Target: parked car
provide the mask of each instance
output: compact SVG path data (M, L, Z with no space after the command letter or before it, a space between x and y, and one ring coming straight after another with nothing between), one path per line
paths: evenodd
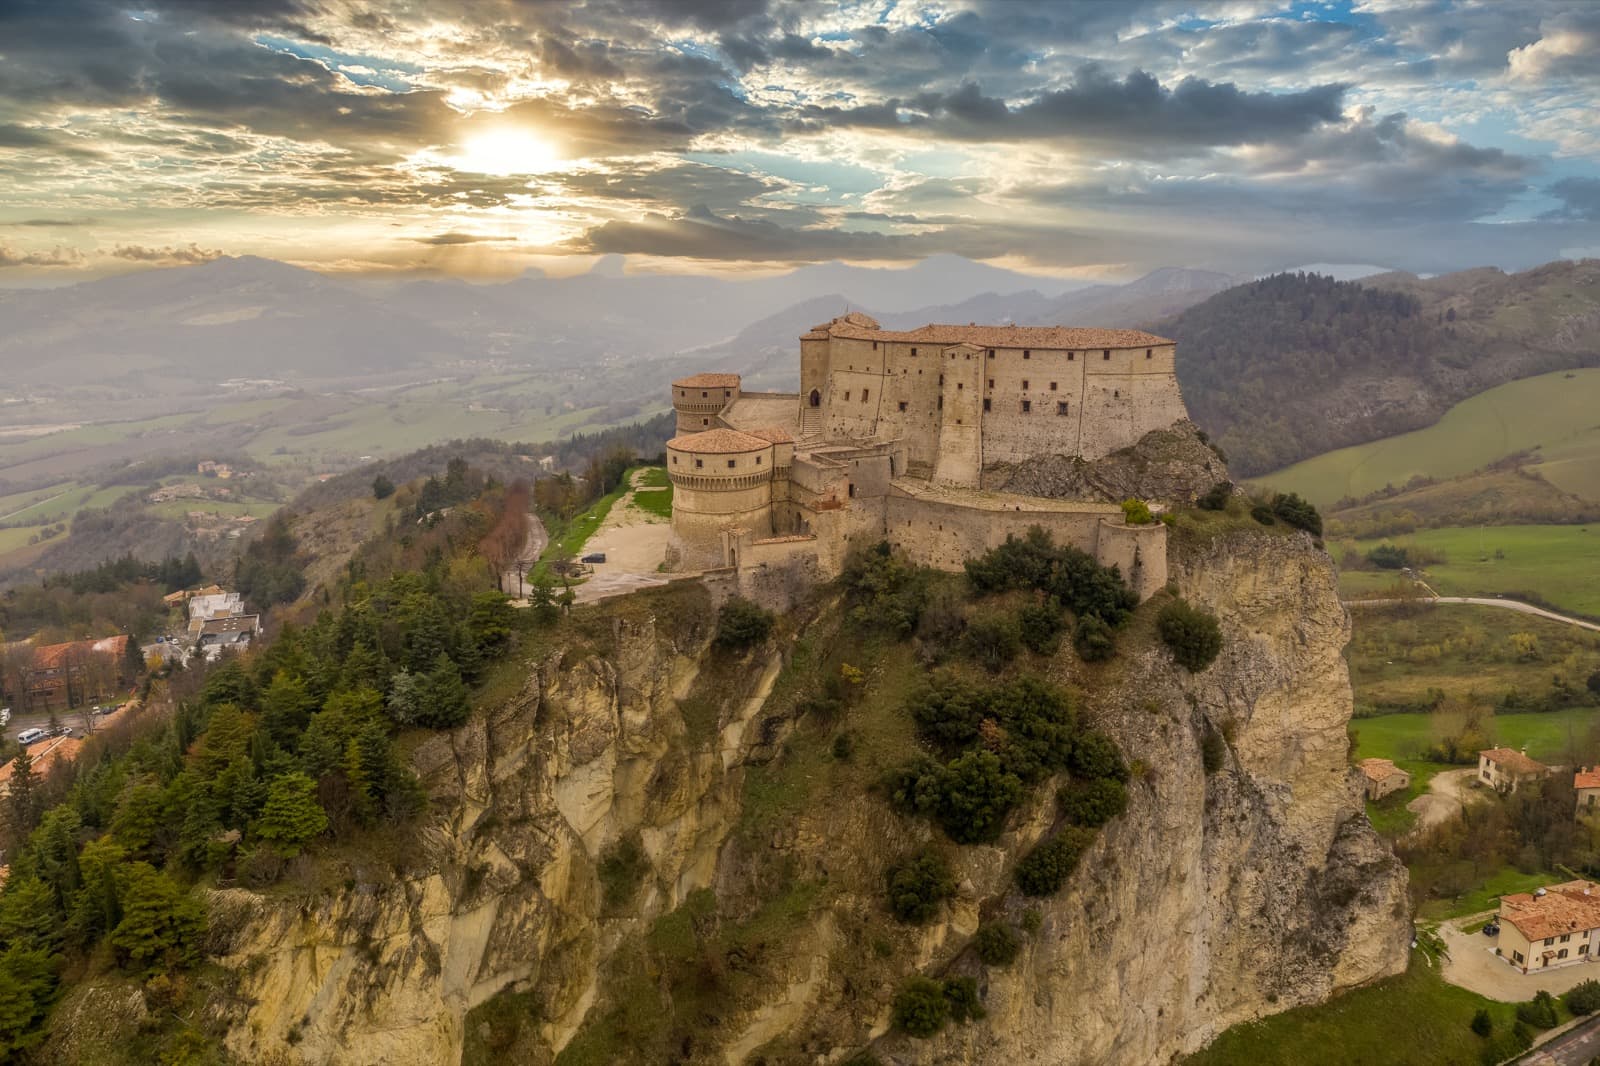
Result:
M48 732L44 729L35 727L23 730L17 735L17 742L25 747L45 738Z
M587 564L606 563L606 553L591 553L580 558L580 562Z

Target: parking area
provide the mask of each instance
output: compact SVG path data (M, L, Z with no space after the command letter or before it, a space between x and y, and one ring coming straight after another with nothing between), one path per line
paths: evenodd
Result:
M1583 980L1600 977L1600 966L1590 961L1524 974L1495 955L1496 939L1478 932L1466 933L1460 928L1481 921L1485 914L1444 923L1438 930L1449 952L1440 972L1446 981L1498 1001L1515 1002L1529 1000L1541 989L1558 996Z

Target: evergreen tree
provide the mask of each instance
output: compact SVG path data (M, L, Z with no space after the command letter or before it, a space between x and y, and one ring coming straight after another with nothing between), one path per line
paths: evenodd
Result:
M9 784L8 800L11 812L11 827L13 839L21 841L36 825L39 814L38 779L34 770L30 751L24 745L13 761L13 769Z
M441 653L426 678L423 688L421 723L437 728L452 728L466 721L469 709L469 693L457 667L447 656Z
M287 745L304 730L316 705L316 701L309 692L305 680L300 676L280 669L262 695L262 710L261 723L272 738L280 744Z
M124 967L186 965L196 957L204 924L204 914L200 904L168 877L147 863L135 862L123 868L121 889L123 917L107 938Z
M402 725L416 724L422 720L425 675L418 675L403 669L391 679L387 706L390 717Z
M298 854L304 844L326 830L329 824L327 815L315 797L316 783L303 773L293 772L281 776L272 781L268 789L266 800L255 828L257 836L274 844L285 858Z

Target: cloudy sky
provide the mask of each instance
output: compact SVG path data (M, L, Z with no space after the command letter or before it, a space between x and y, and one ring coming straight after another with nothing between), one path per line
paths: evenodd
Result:
M1587 0L1334 0L1328 3L955 0L813 3L788 0L0 0L0 285L78 278L123 269L253 253L338 272L429 271L480 277L586 270L603 253L625 254L632 270L741 271L829 259L892 264L944 251L1059 276L1128 277L1162 264L1258 271L1313 262L1373 263L1430 272L1488 263L1516 269L1563 255L1600 255L1600 3Z

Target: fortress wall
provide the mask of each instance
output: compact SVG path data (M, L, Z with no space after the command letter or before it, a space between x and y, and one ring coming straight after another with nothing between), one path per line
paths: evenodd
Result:
M1014 462L1033 455L1078 453L1084 415L1084 351L1029 350L1026 359L1022 349L994 349L994 355L985 359L984 397L991 402L983 421L983 453L985 462ZM1059 414L1060 403L1067 403L1067 414ZM1031 410L1023 411L1023 401L1029 402Z
M1134 444L1148 431L1164 428L1187 417L1173 368L1172 348L1156 348L1151 359L1145 359L1143 350L1130 351L1126 359L1092 361L1085 377L1084 416L1080 454L1091 459ZM1114 358L1125 354L1113 351Z
M940 349L923 345L917 346L918 355L911 356L912 345L885 342L882 347L886 350L885 387L886 404L879 424L882 435L898 438L905 442L906 461L931 470L938 459L938 442L941 417L939 402L942 393ZM905 412L898 409L901 402L907 406Z
M983 459L981 447L984 358L983 349L961 344L942 353L940 420L937 456L933 474L934 480L951 484L967 486L977 485Z
M1102 565L1118 567L1124 579L1137 593L1141 602L1153 595L1167 584L1167 527L1159 522L1141 526L1128 526L1117 520L1103 519L1099 525L1096 558Z
M945 570L960 571L965 560L982 554L1003 543L1008 533L1023 534L1030 526L1039 525L1051 533L1055 539L1095 555L1098 542L1098 526L1104 514L1098 511L997 511L964 506L957 502L897 495L888 496L885 516L886 539L904 550L913 561Z

